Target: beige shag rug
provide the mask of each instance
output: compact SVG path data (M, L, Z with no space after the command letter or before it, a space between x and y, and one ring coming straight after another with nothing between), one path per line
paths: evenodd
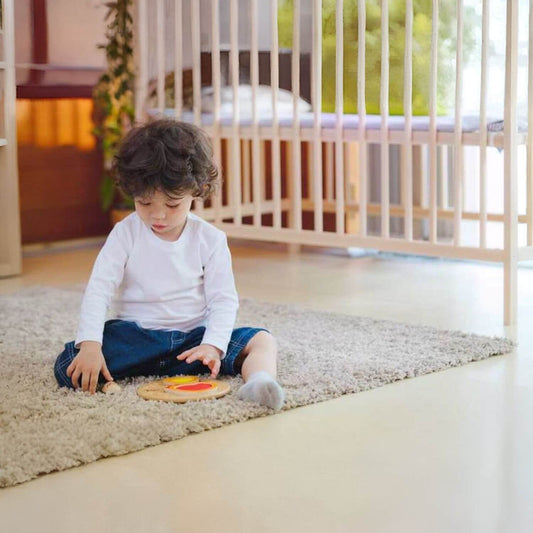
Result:
M145 401L137 396L136 387L150 378L122 381L123 391L116 395L90 394L58 387L53 374L53 364L64 343L74 338L82 292L80 286L71 289L33 288L0 297L0 486L5 487L24 482L43 474L70 468L110 456L125 454L164 442L179 439L189 434L272 414L273 410L236 399L235 393L243 382L240 377L222 377L231 384L232 392L221 399L180 404ZM238 324L267 327L279 341L279 380L287 394L285 410L374 388L397 381L509 352L513 346L511 341L437 329L308 310L290 306L242 300Z

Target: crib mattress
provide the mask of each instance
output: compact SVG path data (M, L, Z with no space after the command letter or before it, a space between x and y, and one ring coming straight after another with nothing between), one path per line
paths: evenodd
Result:
M487 130L489 134L488 144L499 146L503 145L503 128L504 122L501 117L487 117ZM464 115L461 122L463 134L479 134L480 117L476 115ZM438 133L451 134L455 133L455 116L437 116L436 121L436 129ZM412 116L411 129L415 132L429 132L430 116ZM337 125L337 115L333 113L320 113L321 130L330 130L333 134ZM387 129L392 132L404 132L406 121L404 116L388 116L387 121ZM342 118L342 127L344 131L357 131L359 127L359 116L355 114L344 114ZM314 113L309 112L299 114L300 130L312 132L314 126ZM382 115L366 115L366 130L379 132L381 128ZM280 128L292 128L294 123L293 112L280 114L278 118L278 124ZM219 123L223 127L231 127L233 123L233 113L229 111L221 111ZM518 119L519 143L525 142L527 130L527 119ZM263 128L270 128L274 124L272 115L263 115L258 120L258 127ZM201 125L208 128L214 124L214 113L201 113ZM239 126L244 128L253 126L252 116L240 113ZM194 113L189 110L184 110L180 119L186 122L194 123ZM155 118L161 116L158 109L149 109L148 116ZM174 117L174 109L166 108L163 116ZM474 141L465 144L478 144Z

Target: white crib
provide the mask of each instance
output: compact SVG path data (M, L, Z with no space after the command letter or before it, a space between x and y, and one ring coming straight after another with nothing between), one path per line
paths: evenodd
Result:
M506 0L505 102L504 116L494 119L487 115L489 23L489 0L479 0L483 3L480 106L477 116L463 117L461 108L463 85L462 46L463 0L457 0L457 44L454 116L437 116L437 92L438 0L433 0L429 113L426 117L412 116L413 0L405 0L404 116L388 116L389 77L388 0L381 0L381 75L380 116L365 113L365 54L366 0L358 1L357 115L343 113L343 0L336 0L336 113L321 113L322 0L294 0L293 42L290 73L293 105L288 111L279 96L278 0L248 0L249 10L241 10L237 0L225 0L224 10L229 2L229 71L233 97L230 107L221 103L221 54L226 53L220 38L221 4L219 0L136 0L137 48L136 116L139 121L165 115L195 123L210 133L224 181L223 194L196 208L231 237L331 247L355 247L434 256L500 262L504 265L504 323L517 321L517 262L533 259L532 139L517 120L518 0ZM302 7L312 7L311 111L302 111L300 98L300 17ZM268 113L258 111L259 65L258 23L270 18L270 40L269 57L271 108ZM240 113L243 103L239 96L239 29L245 24L250 34L249 52L251 113ZM500 195L504 199L502 212L490 211L487 180L491 152L503 148ZM472 151L475 146L477 205L464 206L464 195L473 176L465 171L465 151ZM379 174L369 182L369 150L370 145L379 145ZM202 109L202 84L208 69L213 95L212 107ZM165 75L173 72L175 105L169 110L165 102ZM192 110L183 107L183 75L192 75ZM503 228L503 242L495 247L490 241L488 228L495 223ZM533 68L528 71L528 123L533 117ZM477 225L476 241L464 238L464 229L469 220ZM527 170L517 172L519 149L526 152ZM390 165L391 147L397 147L396 179ZM528 197L519 213L519 189ZM156 105L149 98L150 85L156 87ZM529 31L529 55L533 55L533 30ZM529 14L529 27L533 29L533 8ZM500 131L494 131L494 124L504 124ZM183 57L189 47L190 58Z

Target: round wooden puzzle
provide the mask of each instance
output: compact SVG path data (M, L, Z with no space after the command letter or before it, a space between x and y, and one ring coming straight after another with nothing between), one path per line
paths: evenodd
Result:
M165 401L183 403L189 401L194 401L219 398L225 395L230 391L230 387L228 383L222 381L210 379L200 381L199 376L176 376L147 383L138 387L137 394L141 397L147 400Z

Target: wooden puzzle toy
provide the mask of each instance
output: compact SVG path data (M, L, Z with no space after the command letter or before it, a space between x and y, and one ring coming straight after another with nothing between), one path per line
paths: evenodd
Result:
M147 400L165 401L183 403L189 401L194 401L219 398L225 395L230 391L230 387L228 383L222 381L210 379L202 380L197 376L175 376L144 384L138 387L137 394L141 397Z
M108 394L114 394L121 391L122 390L120 386L114 381L109 381L104 384L101 389L103 393Z

